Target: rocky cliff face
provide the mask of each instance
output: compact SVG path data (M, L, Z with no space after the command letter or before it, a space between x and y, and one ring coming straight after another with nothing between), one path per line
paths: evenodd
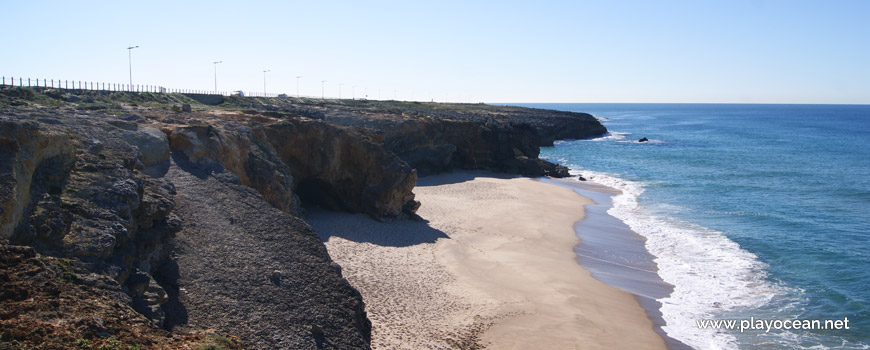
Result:
M555 140L588 138L603 135L608 131L598 120L589 114L507 106L495 106L480 104L450 104L390 101L330 101L287 98L264 100L229 97L225 103L238 104L273 115L299 115L333 124L351 127L380 141L385 147L417 170L421 176L457 169L480 169L534 176L568 177L567 168L537 158L541 146L552 146Z
M360 295L343 279L314 232L303 221L290 215L300 210L291 170L275 150L263 124L237 114L213 125L213 117L161 112L152 115L132 107L114 115L59 108L47 113L30 109L5 109L0 117L0 209L3 239L11 240L10 250L30 249L33 260L66 259L64 264L79 266L76 275L87 275L100 282L76 288L76 293L93 294L84 298L113 304L99 317L121 317L129 308L152 322L141 331L154 337L159 327L176 326L179 319L168 316L213 310L216 300L210 297L202 304L179 304L179 277L165 272L183 260L187 251L172 250L181 242L175 235L193 232L187 227L200 227L229 218L254 221L244 234L220 225L203 236L216 245L215 262L229 263L225 244L238 245L236 253L250 260L244 266L258 267L262 261L272 261L270 270L243 272L241 264L215 269L214 265L198 272L233 283L209 289L249 295L258 289L261 320L240 319L229 323L209 322L186 332L218 328L219 333L240 335L249 348L265 349L276 343L291 348L317 348L318 343L343 344L351 348L368 348L370 328ZM392 197L411 200L415 173L405 165L389 172L383 148L354 146L353 140L346 140L347 156L323 171L342 173L393 174L401 179L391 183L386 175L346 186L348 208L386 217L400 215L407 206ZM5 297L0 300L4 310L20 310L3 317L3 323L15 324L16 334L0 334L0 341L34 345L51 343L73 336L101 345L109 337L124 336L123 345L135 340L115 326L96 333L83 332L82 322L43 335L54 340L24 336L43 323L28 322L38 316L18 307L18 299ZM178 210L178 178L206 179L215 176L229 181L226 185L207 183L193 193L238 193L233 197L199 197L194 201L203 208L221 207L216 217L202 217ZM9 277L19 263L1 266L5 280L35 291L26 295L49 296L48 284L28 285L32 280ZM284 329L273 334L251 333L235 326L246 322L256 329ZM285 288L271 288L270 273L281 270ZM351 163L346 157L381 151L366 162ZM107 290L124 295L108 299L97 295ZM254 211L237 207L245 202L262 206ZM337 128L322 124L337 138L345 137ZM294 139L304 138L278 129L275 134ZM64 279L63 275L49 271L46 278ZM286 322L299 322L298 330L286 328ZM223 242L213 242L217 232L227 237ZM173 168L187 175L167 176ZM242 273L246 273L247 285L238 284ZM229 311L235 304L230 303L217 313ZM63 307L45 300L53 310ZM66 320L90 315L66 315ZM176 159L189 167L177 168ZM194 281L189 289L205 284ZM345 178L323 178L324 182ZM269 338L284 333L283 339ZM308 159L296 156L297 163ZM226 275L215 277L219 269ZM275 306L264 301L282 302Z
M3 233L15 243L34 246L40 254L70 258L89 263L97 271L127 289L138 309L158 325L162 323L163 313L159 306L165 301L165 293L150 277L151 269L161 261L162 246L178 227L179 221L172 215L174 187L168 181L143 174L146 165L168 159L166 136L153 130L140 130L136 124L117 119L104 121L83 116L45 117L34 120L25 116L3 117L0 122L5 126L1 142L17 152L6 153L4 169L15 169L3 174L4 188L13 188L12 195L1 198L0 204L12 213L2 224L14 229ZM154 152L147 147L161 144L165 152ZM135 144L140 144L149 156L145 157Z
M539 159L540 135L535 127L525 123L499 122L480 122L468 120L424 118L380 118L362 115L350 117L333 117L326 120L339 124L360 125L373 129L372 134L381 139L385 148L392 151L423 175L434 174L457 169L490 170L532 176L544 176L563 177L568 176L567 168Z
M391 219L413 214L420 205L415 201L412 190L416 182L416 171L367 136L353 130L302 117L285 117L281 119L255 114L254 120L244 124L233 121L208 120L209 124L176 127L168 131L171 147L195 163L208 164L230 171L239 177L242 183L259 191L270 204L289 213L301 215L300 197L332 209L366 213L377 219ZM240 120L247 117L236 115Z
M596 136L607 131L589 115L507 107L386 102L337 101L333 103L293 99L224 99L230 110L207 107L181 95L67 92L2 87L0 95L0 275L4 285L0 302L0 345L62 344L76 338L117 347L110 339L121 336L120 343L171 349L218 339L222 347L235 348L238 341L200 333L204 328L235 335L249 348L369 348L370 326L360 294L346 282L312 229L302 219L304 201L337 210L365 213L379 221L411 217L420 205L412 191L418 176L458 169L485 169L534 176L566 176L566 168L538 159L539 148L558 139ZM161 327L189 334L170 342ZM21 304L33 298L38 308ZM194 108L175 108L178 103L192 104Z
M0 186L0 240L11 237L16 226L21 220L25 214L25 210L31 202L31 184L38 167L41 171L38 180L51 175L46 173L54 166L62 168L69 168L74 160L74 154L68 135L60 132L47 130L40 132L40 126L37 122L12 120L8 118L0 119ZM55 179L58 184L62 179Z
M414 213L420 205L411 191L416 184L417 176L416 171L406 163L368 137L352 130L305 118L292 118L267 126L266 131L267 137L284 163L290 167L292 173L296 175L299 193L308 199L334 209L341 209L353 212L364 212L375 218L394 218Z

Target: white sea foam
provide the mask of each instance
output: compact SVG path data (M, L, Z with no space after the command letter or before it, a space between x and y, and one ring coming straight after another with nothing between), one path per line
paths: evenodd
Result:
M613 141L611 140L619 141L627 139L626 135L630 135L632 133L624 132L609 131L603 135L604 136L588 139L584 139L581 141L589 141L593 142L606 141Z
M695 320L714 319L729 311L753 309L768 303L778 293L777 288L766 281L763 263L753 254L741 248L722 233L667 216L654 215L646 208L638 203L638 198L644 191L643 184L602 173L572 169L572 174L581 174L591 181L621 190L622 194L613 197L613 206L607 213L625 222L632 230L647 238L646 249L655 256L661 278L675 287L671 296L659 300L662 304L661 311L666 324L662 329L671 337L697 349L734 349L738 347L737 339L726 331L698 328Z

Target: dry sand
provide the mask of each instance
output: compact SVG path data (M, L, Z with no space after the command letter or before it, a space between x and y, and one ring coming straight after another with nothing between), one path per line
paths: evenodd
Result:
M484 346L489 349L665 349L665 344L633 296L596 280L576 262L572 248L579 242L572 225L583 217L583 205L590 202L569 189L524 178L499 178L492 174L467 172L427 177L419 180L415 193L423 204L418 213L426 222L404 222L379 223L361 215L314 212L308 220L321 234L333 259L342 266L344 276L362 293L373 327L372 346L376 349L472 349Z

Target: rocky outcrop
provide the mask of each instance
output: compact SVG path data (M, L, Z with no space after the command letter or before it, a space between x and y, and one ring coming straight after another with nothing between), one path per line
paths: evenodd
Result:
M208 164L228 170L237 176L244 185L254 188L272 205L289 213L301 214L299 196L332 209L366 213L377 219L395 218L414 213L419 206L411 192L416 182L416 171L366 136L352 130L305 118L288 118L282 121L272 120L251 121L245 125L226 121L218 126L202 125L177 127L168 133L171 147L195 163Z
M154 326L178 326L178 313L194 315L213 314L218 316L187 330L216 329L244 336L251 349L270 348L271 339L292 348L316 348L319 341L339 347L368 348L370 328L360 296L341 276L314 232L302 220L273 208L287 209L271 203L297 205L292 174L272 145L265 126L256 122L245 125L227 120L215 127L198 120L183 127L136 115L70 114L51 116L27 113L7 114L2 120L0 163L4 236L36 253L81 266L79 276L87 275L101 284L82 287L80 293L95 288L88 298L96 303L112 303L103 317L119 317L135 310ZM194 232L198 226L203 247L212 247L215 261L228 264L223 269L209 264L196 272L226 285L207 287L205 282L186 286L191 290L216 288L240 298L243 294L257 299L223 305L220 312L208 311L220 303L210 298L200 299L204 304L179 304L178 280L167 275L181 261L190 272L195 264L185 259L185 252L168 249L183 242L173 237L183 228L182 235ZM390 188L390 182L374 182L375 188L358 187L360 194L350 196L359 210L385 216L391 214L392 197L382 200L378 196L399 195L388 191L378 192L377 184ZM233 319L222 312L244 304L264 317L254 333L235 327L249 320L220 321ZM113 327L99 334L84 333L79 324L62 333L80 337L106 337L127 334ZM344 167L353 167L361 173L380 171L371 163L354 163L343 157L343 164L333 164L339 172L352 173ZM386 152L373 142L370 149L348 140L339 143L355 157L366 156L357 152ZM235 261L252 268L267 260L276 266L261 275L244 275L244 268ZM414 183L413 172L405 165L408 175L393 186L409 192ZM273 288L267 276L276 268L282 271L282 288ZM222 220L252 220L244 225L245 233L234 229ZM395 167L402 162L373 155L371 161ZM225 250L229 241L236 248L240 261ZM35 293L54 293L45 285L34 285ZM97 296L108 289L118 297L111 300ZM186 194L180 198L175 183L183 183ZM178 198L187 199L185 210L177 209ZM21 312L20 323L37 316ZM268 204L259 191L275 196ZM202 182L215 176L228 182ZM359 137L342 135L336 130L336 139ZM295 326L292 337L287 335L289 325ZM25 341L17 335L2 339ZM188 186L188 180L200 184L194 189ZM14 267L0 266L5 274ZM263 285L238 284L242 280ZM301 135L280 134L299 139ZM187 164L183 170L174 164Z
M567 168L539 159L539 134L535 128L527 124L517 124L505 122L497 122L481 123L477 121L429 118L410 118L392 119L361 116L351 121L347 118L332 118L327 120L341 124L364 124L371 134L382 141L385 148L395 153L418 171L422 175L434 174L459 169L490 170L532 176L543 176L564 177L568 175Z
M240 337L248 349L365 349L369 347L371 327L360 294L342 277L340 267L332 261L316 233L301 219L278 210L262 200L257 192L241 184L238 178L229 171L217 172L177 159L165 176L177 186L177 215L183 220L182 228L172 242L173 263L163 265L157 276L167 287L170 297L167 319L168 326L177 331L213 328L224 334L232 334Z
M128 306L132 301L117 281L94 272L92 267L77 260L47 256L38 253L33 247L12 245L0 241L0 268L3 284L0 290L0 349L194 349L217 345L225 349L240 349L237 339L223 337L205 332L195 332L187 334L172 334L155 326L151 321Z
M394 218L414 213L421 203L414 200L412 191L417 179L416 171L403 161L369 138L352 130L305 118L292 118L266 126L266 134L279 156L295 176L298 193L307 199L330 208L366 213L376 218Z
M288 167L281 162L264 136L262 125L257 123L246 126L231 121L218 126L206 125L180 126L168 131L171 147L192 162L215 166L218 170L225 169L236 175L244 185L254 188L261 193L266 201L277 208L289 213L300 214L301 205L293 189L293 176Z
M169 145L159 145L161 135L147 129L139 131L135 125L116 120L105 122L87 118L42 119L37 122L8 118L4 122L4 144L16 152L5 152L4 162L11 162L13 171L2 176L13 188L12 197L4 196L3 207L14 207L8 220L4 217L3 224L15 229L9 237L16 243L34 245L41 253L92 262L97 269L121 285L125 285L130 275L147 274L163 258L160 254L162 246L179 224L172 214L174 189L171 183L140 173L144 169L143 158L151 165L161 162ZM161 324L160 297L149 305L154 311L152 321ZM151 297L144 292L130 294L134 299ZM147 290L156 296L162 293L156 285ZM132 143L138 143L148 153L147 157Z
M64 175L62 169L69 168L76 158L68 136L64 133L41 128L39 123L31 121L22 121L5 117L0 120L0 239L7 239L11 237L17 225L21 222L25 215L25 211L31 203L31 183L35 173L41 165L44 171L40 173L43 177L55 176L54 183L59 185ZM58 188L53 188L52 192L57 192ZM58 170L53 174L48 174L54 170Z

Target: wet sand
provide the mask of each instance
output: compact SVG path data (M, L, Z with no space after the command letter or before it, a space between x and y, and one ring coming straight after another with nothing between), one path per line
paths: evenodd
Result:
M464 172L420 178L414 192L423 204L418 213L424 220L381 223L360 215L313 211L308 221L318 230L333 259L342 266L344 276L362 293L373 327L372 345L376 349L464 349L480 345L495 349L665 349L665 342L654 330L654 325L633 295L597 280L578 264L574 248L579 242L573 226L583 218L584 206L592 202L570 189L526 178L509 178L487 173Z

